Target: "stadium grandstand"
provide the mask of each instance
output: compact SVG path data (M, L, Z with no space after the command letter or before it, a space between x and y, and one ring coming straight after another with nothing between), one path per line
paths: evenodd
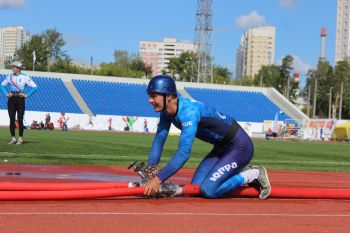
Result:
M69 127L83 129L89 128L99 130L108 129L108 124L112 125L111 129L124 131L126 122L125 117L132 116L136 119L147 118L151 132L155 130L159 113L153 112L152 106L148 104L148 97L146 91L148 80L144 79L123 78L100 76L57 73L25 71L38 85L39 91L27 100L25 120L28 124L33 120L41 121L46 113L50 113L55 124L61 112L65 112L70 118ZM178 91L179 95L209 104L226 113L236 118L240 124L248 125L253 133L262 133L264 121L276 121L283 122L292 120L301 121L309 118L273 88L264 88L240 86L209 84L199 83L177 82ZM7 101L5 95L0 96L0 125L8 125L7 108ZM143 120L135 121L135 131L143 131ZM2 81L12 70L0 70L0 80ZM90 117L94 118L95 124L89 124ZM176 134L176 129L172 129Z

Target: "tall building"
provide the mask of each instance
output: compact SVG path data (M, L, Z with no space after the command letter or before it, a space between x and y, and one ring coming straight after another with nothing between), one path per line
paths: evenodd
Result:
M242 35L240 44L236 52L236 78L239 79L247 76L252 78L259 72L260 68L264 65L269 65L274 64L275 44L275 27L269 26L264 26L247 29Z
M350 0L338 0L337 12L336 33L336 39L335 58L335 62L341 61L345 59L350 57Z
M8 27L0 28L0 60L2 60L2 63L0 63L0 66L2 66L5 60L13 58L16 52L24 43L28 41L30 37L28 32L21 26L10 26Z
M193 43L184 41L178 41L173 38L164 38L162 42L154 41L139 41L139 55L142 61L148 66L152 66L152 74L155 75L162 74L162 70L167 70L170 58L175 57L179 57L181 53L187 51L191 51L195 52L195 47Z

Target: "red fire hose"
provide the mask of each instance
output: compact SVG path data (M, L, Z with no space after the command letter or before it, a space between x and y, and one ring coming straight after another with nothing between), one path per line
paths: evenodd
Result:
M128 188L129 183L125 182L106 183L100 182L102 183L0 183L0 200L51 200L74 199L108 198L114 197L143 195L144 189L143 187L134 187ZM276 187L271 190L270 198L294 198L317 199L350 199L350 189L327 189L305 188L280 188ZM257 190L251 187L242 187L232 191L232 196L239 197L257 197L259 193ZM183 185L183 195L200 195L200 185Z

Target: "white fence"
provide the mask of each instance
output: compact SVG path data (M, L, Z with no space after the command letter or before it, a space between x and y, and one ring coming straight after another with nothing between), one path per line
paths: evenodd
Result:
M127 123L127 116L120 116L98 115L91 117L91 124L90 121L90 116L86 114L80 114L66 113L65 116L70 118L67 122L68 129L93 130L108 130L111 123L111 130L118 131L125 131L126 127L130 132L146 132L145 121L146 119L147 123L147 131L151 133L155 133L156 132L159 120L158 118L146 117L134 117L134 123L131 125ZM24 125L29 127L33 121L41 122L45 122L46 112L26 111L24 118ZM260 135L264 133L262 123L238 122L243 128L250 136L255 135ZM0 126L9 126L9 119L7 110L0 110ZM50 113L51 121L54 125L55 129L59 129L59 123L60 113ZM179 134L181 131L172 125L170 132L172 134Z

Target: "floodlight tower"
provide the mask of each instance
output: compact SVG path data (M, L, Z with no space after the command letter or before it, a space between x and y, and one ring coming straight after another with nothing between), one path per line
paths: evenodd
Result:
M203 83L213 82L212 77L212 59L210 51L211 51L211 40L212 26L211 22L212 16L212 10L211 8L212 0L197 0L196 22L195 31L195 43L197 55L197 82L205 82Z

